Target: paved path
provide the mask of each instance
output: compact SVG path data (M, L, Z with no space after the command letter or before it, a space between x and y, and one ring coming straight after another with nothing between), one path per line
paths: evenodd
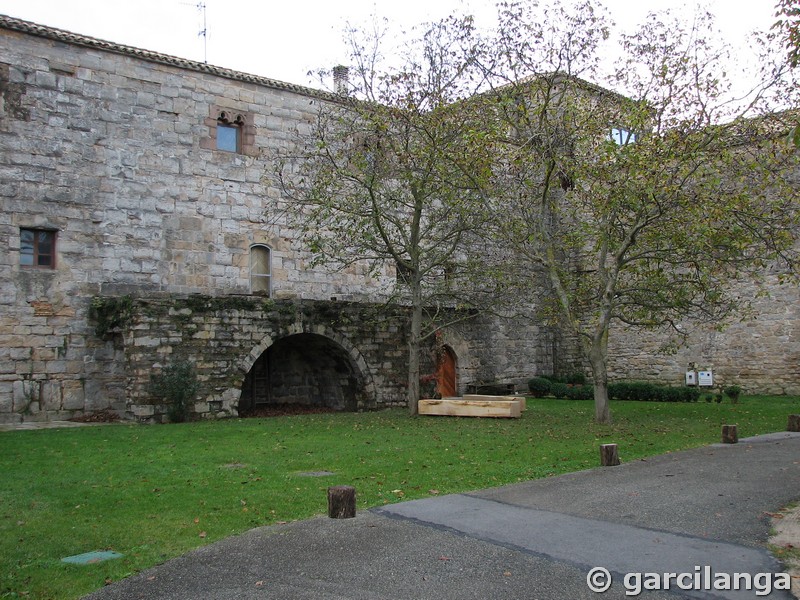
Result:
M511 599L566 600L634 597L637 571L689 573L683 584L710 582L707 590L682 590L674 582L670 591L643 591L637 598L792 598L785 590L764 595L766 580L755 580L752 591L713 590L717 574L780 572L780 567L765 549L771 514L800 496L800 434L781 433L741 440L737 445L718 445L506 487L395 504L364 512L349 520L317 519L257 529L201 549L91 594L90 599L329 599ZM593 567L606 567L615 582L604 595L587 588L587 575Z

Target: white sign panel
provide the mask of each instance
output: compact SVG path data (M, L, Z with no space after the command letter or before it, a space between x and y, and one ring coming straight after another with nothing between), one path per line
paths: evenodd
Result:
M698 371L698 386L711 387L713 386L713 376L711 371Z

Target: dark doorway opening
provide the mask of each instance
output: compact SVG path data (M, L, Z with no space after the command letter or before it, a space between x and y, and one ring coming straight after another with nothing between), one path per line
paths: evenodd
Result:
M329 411L354 411L364 402L365 394L363 378L347 352L337 343L321 335L304 333L289 336L276 341L259 357L245 378L239 404L239 413L244 416Z

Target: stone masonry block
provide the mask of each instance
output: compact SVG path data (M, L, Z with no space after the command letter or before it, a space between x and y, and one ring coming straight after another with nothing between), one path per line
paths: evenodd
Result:
M133 405L129 408L136 419L151 417L155 415L155 407L152 405Z
M72 380L62 381L62 407L66 410L83 410L85 406L85 395L83 383L80 381Z
M61 383L57 381L48 380L50 381L43 382L41 388L41 408L45 411L57 411L61 409L62 398L61 391Z

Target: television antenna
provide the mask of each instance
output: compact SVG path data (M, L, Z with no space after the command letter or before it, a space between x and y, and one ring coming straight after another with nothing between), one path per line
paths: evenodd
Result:
M182 5L187 6L192 6L198 9L198 10L202 16L202 27L197 35L203 39L203 45L204 63L208 64L207 53L207 23L206 2L191 3L181 2Z

